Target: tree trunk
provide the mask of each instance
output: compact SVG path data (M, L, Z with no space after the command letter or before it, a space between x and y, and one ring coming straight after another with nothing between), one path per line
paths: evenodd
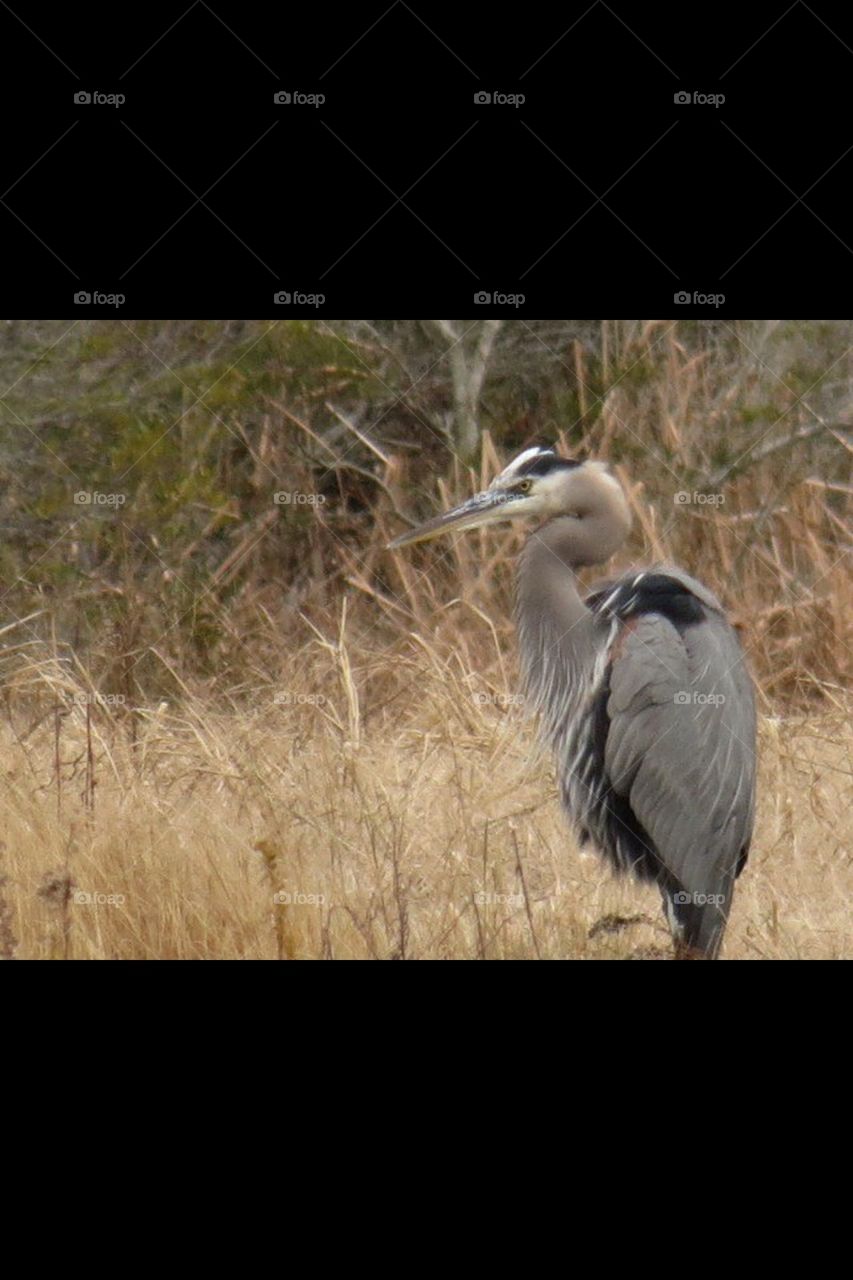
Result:
M429 323L448 344L447 349L451 370L454 402L454 445L459 456L467 465L475 459L480 442L479 400L495 341L503 322L497 318L473 323L469 328L458 331L449 320L434 320Z

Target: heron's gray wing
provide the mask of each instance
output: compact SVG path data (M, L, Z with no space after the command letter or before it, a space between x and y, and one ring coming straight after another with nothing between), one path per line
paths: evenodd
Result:
M643 614L629 621L614 642L607 709L609 720L605 750L605 767L614 791L628 799L632 810L654 843L666 867L689 893L729 893L743 851L748 847L753 821L755 762L755 718L753 692L736 635L722 615L708 608L702 621L680 629L661 614Z

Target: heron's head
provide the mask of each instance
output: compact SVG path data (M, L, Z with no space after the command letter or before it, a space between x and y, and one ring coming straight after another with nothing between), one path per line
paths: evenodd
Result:
M536 447L522 452L493 480L489 487L456 507L399 536L389 544L390 548L400 547L441 535L517 518L534 518L545 520L566 516L575 518L579 523L609 519L619 525L619 544L625 538L631 523L630 512L620 485L604 463L592 460L580 462L560 457L553 449Z

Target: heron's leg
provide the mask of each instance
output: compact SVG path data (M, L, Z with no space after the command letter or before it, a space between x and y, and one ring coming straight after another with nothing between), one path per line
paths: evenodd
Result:
M674 949L673 960L706 960L710 958L705 952L682 941L674 941Z
M674 878L668 877L660 885L663 902L674 944L674 959L715 959L718 953L727 921L731 893L714 895L722 901L705 901L710 895L697 895L686 892Z

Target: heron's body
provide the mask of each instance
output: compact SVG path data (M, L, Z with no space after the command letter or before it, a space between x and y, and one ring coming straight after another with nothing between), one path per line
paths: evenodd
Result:
M596 586L581 599L570 566L562 563L531 573L531 560L546 554L552 561L560 543L552 536L529 541L521 559L518 587L518 629L525 691L539 713L544 734L555 754L562 802L583 843L591 840L618 870L660 885L669 922L680 952L716 955L725 927L734 881L745 863L751 836L754 780L754 703L737 638L715 597L687 574L665 567L635 572ZM559 582L557 608L552 594L541 592L541 582L552 573Z
M618 870L658 884L678 955L714 958L720 949L736 878L745 864L752 832L755 778L755 717L753 693L737 638L714 594L680 570L663 566L631 572L580 594L575 571L580 565L602 563L625 540L631 515L620 486L600 463L570 463L547 450L528 450L505 469L487 492L396 541L404 542L517 514L546 515L547 522L529 536L518 565L517 616L523 683L555 755L561 800L582 842L593 842Z

